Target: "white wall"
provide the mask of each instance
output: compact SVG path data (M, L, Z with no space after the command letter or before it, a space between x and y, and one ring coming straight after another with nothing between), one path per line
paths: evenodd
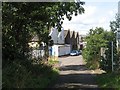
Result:
M61 46L58 48L59 55L58 53L58 56L65 55L64 53L65 49L65 47Z
M54 42L55 43L57 43L57 38L58 30L57 32L56 28L51 28L51 30L50 34L49 34Z
M66 55L70 54L70 44L69 46L63 45L65 46L59 46L58 51L58 56Z
M70 54L71 50L71 47L70 46L66 46L65 49L66 53L65 51L65 54Z
M57 45L53 45L52 48L52 56L58 56L58 46Z
M57 32L59 31L55 28L52 28L50 34L49 34L54 42L54 44L64 44L64 29L61 30L61 32Z
M58 43L60 44L64 44L64 29L62 28L61 32L58 32Z
M66 55L70 53L70 45L53 45L52 48L52 54L50 55L55 56L59 56Z

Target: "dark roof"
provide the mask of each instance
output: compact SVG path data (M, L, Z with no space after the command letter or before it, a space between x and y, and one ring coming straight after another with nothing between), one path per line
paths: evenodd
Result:
M64 30L64 37L66 37L68 33L68 30Z
M79 36L78 32L75 32L75 38L76 38L78 34Z

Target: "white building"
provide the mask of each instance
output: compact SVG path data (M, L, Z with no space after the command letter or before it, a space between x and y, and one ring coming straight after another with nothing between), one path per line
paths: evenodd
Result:
M64 29L62 27L62 30L60 32L56 29L58 28L52 28L49 35L50 35L52 39L54 42L54 44L64 44Z
M64 45L54 45L50 48L51 50L51 52L50 52L52 56L58 57L59 56L68 55L70 52L70 45L66 45L68 44Z
M56 29L58 28L52 28L49 35L50 35L53 41L54 41L54 45L51 47L49 47L49 53L51 56L55 56L56 57L69 54L71 49L70 46L71 45L65 44L64 40L65 42L64 37L64 31L63 27L62 30L60 32Z

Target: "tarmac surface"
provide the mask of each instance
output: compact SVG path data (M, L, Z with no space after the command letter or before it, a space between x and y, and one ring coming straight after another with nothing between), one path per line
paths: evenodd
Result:
M97 74L100 74L104 72L98 69L99 70L90 70L87 68L86 68L85 64L86 64L82 57L82 55L78 55L80 56L67 56L59 57L59 63L60 61L59 65L60 63L59 67L60 71L58 79L54 85L50 87L53 88L91 88L96 90L98 90L94 88L98 88L98 85L96 83L95 78Z

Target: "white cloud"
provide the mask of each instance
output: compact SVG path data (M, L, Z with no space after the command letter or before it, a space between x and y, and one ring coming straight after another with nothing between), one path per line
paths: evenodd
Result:
M115 9L111 9L113 10L108 11L108 15L113 16L115 16L118 12L117 8Z
M73 16L71 21L68 21L66 18L63 22L63 24L67 24L74 23L75 24L76 23L77 24L82 23L86 24L87 22L87 24L93 22L94 20L95 19L91 18L95 13L96 11L96 7L94 6L86 6L88 7L84 6L85 10L85 13L83 14L81 14L77 16Z
M94 14L97 8L94 6L88 6L86 7L85 5L85 17L88 17Z
M80 32L82 34L86 34L86 31L90 30L87 28L90 28L92 26L90 25L96 22L96 19L93 17L97 10L98 9L94 6L89 6L91 5L88 6L84 6L85 12L85 13L81 15L81 14L77 16L73 16L71 21L68 21L66 18L63 22L63 28L66 29L74 30Z
M105 23L106 22L106 18L104 17L103 17L99 19L98 23L101 24Z
M114 14L114 11L112 10L111 10L107 13L111 16L115 15Z
M117 7L114 6L117 4L112 5L112 6L107 3L105 3L103 2L102 4L98 5L94 5L94 4L92 5L91 3L87 5L84 6L85 12L84 14L81 14L77 16L73 16L71 21L68 21L66 18L63 22L63 28L66 29L74 30L80 32L81 34L85 34L88 33L89 29L97 27L103 27L105 29L110 29L109 25L111 20L112 22L115 17L116 11L117 11ZM105 8L100 5L105 5L107 4L109 5L105 7Z

